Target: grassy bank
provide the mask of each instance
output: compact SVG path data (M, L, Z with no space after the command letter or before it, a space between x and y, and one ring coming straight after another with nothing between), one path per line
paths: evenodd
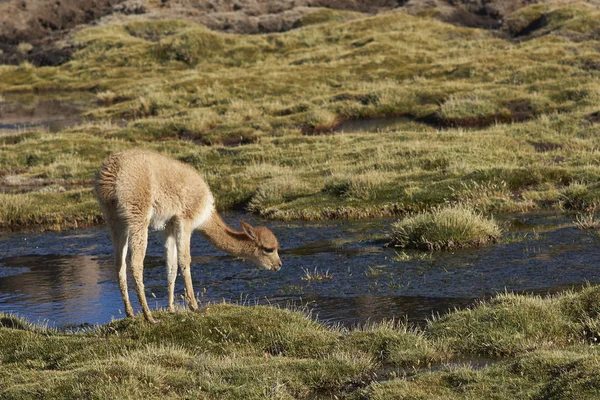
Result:
M514 32L543 16L549 24L524 41L501 39L489 31L452 26L427 17L394 12L344 21L342 13L321 15L302 29L267 35L225 35L187 21L138 21L83 29L69 40L79 48L73 60L59 67L0 66L0 91L90 91L97 94L99 107L88 113L94 121L55 135L39 132L0 136L0 175L5 182L62 179L65 183L84 182L83 196L89 198L89 183L106 153L134 146L153 148L190 163L203 172L217 196L220 209L243 207L269 218L292 219L354 218L401 214L455 201L485 212L518 211L545 207L593 210L599 201L598 118L600 60L593 34L598 27L595 8L575 4L566 6L525 7L510 17ZM45 229L58 229L100 220L96 206L76 203L67 192L35 194L51 213L56 204L71 204L46 222L45 209L32 205L26 194L3 195L6 202L23 206L0 211L0 227L9 228L36 225ZM329 133L342 121L405 115L409 122L379 132Z
M157 325L146 324L141 318L116 321L87 331L61 332L30 324L21 319L5 315L0 317L1 397L9 399L47 398L139 398L298 398L329 397L382 399L397 398L465 399L494 397L500 399L534 397L557 398L591 398L600 388L596 372L600 359L596 344L599 332L600 290L594 286L577 293L566 293L548 298L502 295L468 310L457 311L431 322L422 330L411 329L402 324L386 322L348 330L322 325L302 312L262 306L211 305L202 315L181 311L174 313L158 313L161 323Z
M25 194L3 194L3 203L11 206L0 209L0 226L7 228L30 226L58 229L70 226L68 220L81 225L100 220L99 210L92 198L90 182L103 158L111 152L136 146L156 149L193 165L203 173L216 195L220 210L243 207L268 218L301 219L357 218L387 215L401 215L407 212L424 210L447 202L460 203L479 211L492 212L522 211L548 207L590 211L595 209L600 191L595 183L600 176L600 169L594 164L596 138L580 139L551 152L538 152L521 135L528 131L535 132L572 117L557 115L519 125L499 126L476 132L456 130L438 131L431 129L373 134L347 134L307 137L299 134L261 138L259 143L230 148L219 146L196 146L184 141L138 142L102 137L120 128L79 128L57 134L39 133L32 138L25 134L9 137L15 144L5 144L0 151L0 168L17 183L60 181L55 186ZM69 182L84 184L83 188L71 188ZM557 164L553 160L559 157L565 160Z

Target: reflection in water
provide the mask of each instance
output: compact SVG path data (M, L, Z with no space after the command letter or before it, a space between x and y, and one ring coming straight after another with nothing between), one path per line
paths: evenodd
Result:
M33 127L44 126L51 132L57 132L81 122L82 120L81 114L85 111L96 106L94 95L90 93L64 93L62 97L53 92L51 97L6 93L0 97L0 131L16 131Z
M596 238L567 224L567 219L550 215L529 215L524 217L501 220L511 227L510 241L486 248L436 253L424 257L422 252L406 251L400 256L392 249L384 248L380 239L389 227L391 220L341 221L315 224L303 223L266 222L281 241L284 266L279 272L261 270L218 251L197 234L192 237L192 274L196 292L205 293L200 302L227 300L237 302L308 306L322 320L347 325L392 318L405 319L418 324L437 313L442 314L453 308L468 306L478 299L506 291L546 293L580 285L586 282L599 282L600 247ZM107 233L102 228L68 233L30 234L0 234L0 311L17 313L33 320L46 320L55 325L102 323L121 316L122 304L115 273L112 267L112 246ZM150 232L145 271L145 284L152 308L166 306L167 288L160 232ZM304 269L329 272L333 279L318 281L303 281ZM242 215L230 214L225 219L236 226ZM128 282L134 308L138 309L132 282ZM180 297L183 293L183 284L179 278L175 289ZM261 225L264 221L249 221Z
M106 297L112 297L119 292L112 289L112 268L100 265L95 257L83 255L30 255L32 256L11 257L2 259L3 270L10 271L22 271L22 273L6 276L0 279L0 304L5 303L9 310L14 306L15 299L19 304L19 313L33 319L54 321L55 315L60 315L61 324L78 324L82 322L97 319L105 310L104 319L110 319L110 313L115 310L107 310Z
M285 249L280 252L283 255L306 256L310 256L322 253L335 253L349 257L353 257L361 254L378 252L383 251L382 247L366 247L352 248L344 246L356 241L352 239L338 239L336 240L322 240L303 245L286 250Z

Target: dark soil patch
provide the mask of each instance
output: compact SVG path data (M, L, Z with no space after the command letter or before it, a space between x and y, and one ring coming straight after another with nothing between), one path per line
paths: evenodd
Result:
M537 116L537 113L531 104L528 100L516 100L508 103L504 106L510 113L500 113L488 115L480 117L454 118L443 118L438 112L425 117L416 119L418 121L439 128L454 128L458 127L473 128L484 128L494 124L522 122L527 121Z
M480 0L410 0L404 6L409 13L414 14L421 14L426 13L446 22L457 25L487 29L498 29L502 27L504 23L504 17L521 8L536 3L544 3L546 0L502 0L498 1Z
M472 12L463 8L457 8L447 16L444 20L455 25L465 26L469 27L489 29L497 29L501 27L502 23L501 19L484 13Z
M588 71L600 71L600 62L586 60L580 68L581 68Z
M531 119L536 116L536 113L530 102L527 100L516 100L508 103L505 107L510 111L511 115L511 122L522 122Z
M220 142L223 146L232 147L243 145L256 143L257 139L255 136L245 135L240 135L242 136L221 138Z
M591 123L600 123L600 111L596 111L596 112L590 114L584 117L585 119Z
M534 148L536 152L538 152L543 153L561 149L563 148L563 145L561 144L549 142L542 142L528 141L529 145L530 143ZM564 157L563 160L559 160L564 161Z
M166 137L162 137L161 140L183 140L192 142L197 145L204 146L209 146L220 145L228 147L233 147L243 145L256 143L257 139L255 136L248 134L241 134L238 136L217 137L213 136L213 137L208 136L201 132L196 132L184 129L179 131L178 131L172 136Z
M124 0L60 0L56 1L34 0L14 0L7 3L0 3L0 51L0 63L7 63L16 64L28 60L36 65L58 65L67 61L70 57L72 49L57 45L58 41L65 38L68 30L80 24L92 23L112 11L112 7ZM34 47L29 51L19 51L18 43L29 43Z
M438 129L459 128L457 127L472 128L484 128L499 123L508 123L513 122L512 117L505 115L491 115L483 117L453 118L442 118L438 112L425 117L417 118L416 121L429 125Z
M311 136L316 135L333 134L336 127L340 125L343 121L339 121L330 126L314 126L307 124L302 124L300 128L302 134L304 135Z
M340 120L331 126L323 126L315 127L308 124L303 124L300 128L303 135L318 135L342 133L367 132L376 132L382 130L391 129L411 122L422 123L437 129L461 128L472 128L479 129L488 127L495 124L524 122L536 117L536 113L527 101L513 101L504 107L510 111L506 114L494 114L481 117L455 118L444 118L437 112L424 117L415 117L410 115L390 116L375 116L371 118ZM343 94L335 97L338 101L346 99L345 95Z
M540 29L544 28L548 23L547 17L543 14L541 17L536 19L523 28L516 31L512 31L509 27L509 33L514 37L518 37L527 36Z

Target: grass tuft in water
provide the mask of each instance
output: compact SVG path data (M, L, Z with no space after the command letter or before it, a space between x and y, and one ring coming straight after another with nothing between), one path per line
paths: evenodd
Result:
M577 214L575 221L573 222L576 227L582 230L592 230L600 228L600 220L595 214L591 213L587 213L585 214Z
M315 267L313 271L311 271L307 268L303 268L304 275L301 280L310 281L314 281L331 280L333 277L333 275L329 273L329 269L324 272L318 270L318 267Z
M486 218L467 207L461 205L440 207L405 218L392 225L391 244L396 247L432 250L450 249L468 247L476 247L495 242L501 237L501 230L493 219Z

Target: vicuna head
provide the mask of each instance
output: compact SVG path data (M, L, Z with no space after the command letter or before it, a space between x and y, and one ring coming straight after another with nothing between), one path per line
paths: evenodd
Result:
M249 254L244 255L247 259L257 265L269 270L277 271L281 268L282 263L278 254L279 244L273 233L267 227L253 227L247 223L242 221L241 224L243 231L252 241L254 245Z

